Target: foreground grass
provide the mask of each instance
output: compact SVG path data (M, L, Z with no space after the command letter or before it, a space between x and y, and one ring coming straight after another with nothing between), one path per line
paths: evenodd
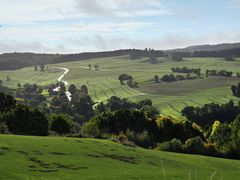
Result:
M33 137L4 135L0 135L0 178L5 180L10 179L163 179L167 180L176 179L176 180L183 179L232 179L230 180L239 179L240 171L240 161L215 158L193 155L178 154L138 148L132 148L123 146L107 140L84 139L53 137Z

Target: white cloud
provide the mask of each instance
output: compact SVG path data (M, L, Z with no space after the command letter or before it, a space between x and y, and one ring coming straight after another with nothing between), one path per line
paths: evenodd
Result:
M191 27L185 22L194 21L200 17L194 15L196 11L192 11L183 9L177 10L178 4L176 4L174 12L164 5L164 0L63 0L0 0L1 4L0 9L0 39L0 52L26 51L43 52L72 52L93 51L126 48L142 48L149 47L157 49L161 49L174 48L198 44L229 42L240 41L239 29L229 32L225 29L219 29L226 32L201 34ZM240 0L228 0L228 5L240 7ZM193 26L201 26L196 23ZM228 28L233 30L233 27Z
M32 41L29 42L25 41L15 41L12 40L8 41L0 41L0 53L13 52L30 52L47 53L51 53L62 52L60 53L68 52L64 46L63 45L55 46L56 47L46 46L47 45L40 43L42 42Z
M98 16L113 17L121 17L142 16L157 16L166 15L170 13L168 9L158 0L150 0L152 1L146 0L103 0L99 1L95 0L76 0L78 7L80 13L84 13L88 15Z
M231 9L240 8L240 0L228 0L227 5L228 3L228 8L233 8Z

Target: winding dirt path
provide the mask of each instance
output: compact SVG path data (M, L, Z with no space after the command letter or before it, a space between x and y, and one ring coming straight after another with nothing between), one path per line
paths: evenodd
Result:
M69 83L67 81L63 81L63 78L69 73L69 69L68 68L58 67L53 67L64 71L64 73L56 80L59 82L65 83L64 84L66 87ZM68 91L66 91L66 95L67 95L69 101L71 101L71 93ZM60 90L60 86L59 86L53 90L56 92L58 92Z

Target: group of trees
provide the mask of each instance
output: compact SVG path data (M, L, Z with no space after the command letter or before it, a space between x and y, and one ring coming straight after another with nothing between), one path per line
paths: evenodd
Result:
M168 54L167 55L168 58L178 62L183 61L183 58L185 54L184 52L172 52Z
M213 142L216 146L216 148L223 152L226 157L233 158L239 158L240 156L240 116L238 115L235 119L234 121L227 123L223 123L215 122L213 126L212 131L209 137L209 140Z
M38 65L34 65L34 70L37 71L38 71L38 68L40 68L40 71L44 71L45 69L45 64L40 64Z
M208 70L207 68L206 73L206 75L219 76L232 77L233 73L232 71L220 70L221 71L215 70Z
M227 56L229 57L225 57L224 60L227 61L235 61L234 57L232 56Z
M171 68L172 72L175 73L183 73L188 74L192 73L196 74L200 76L201 72L201 69L199 68L193 68L181 67L183 68L178 67L175 67Z
M93 66L95 70L99 70L99 65L96 64ZM89 64L88 65L89 70L92 70L92 66L93 65Z
M240 99L240 83L238 83L236 87L236 85L232 85L231 88L231 89L233 96L239 97Z
M240 158L240 109L239 104L235 106L232 100L228 103L220 105L214 103L206 104L202 107L185 107L182 111L182 115L186 117L190 121L188 122L203 134L195 134L194 137L185 140L177 138L174 138L168 141L160 142L162 143L157 144L157 149L168 151L186 153L202 154L205 155L222 157L233 158ZM196 125L199 124L200 126Z
M74 129L78 125L71 116L62 114L63 113L56 114L52 112L51 113L47 113L37 108L32 107L27 105L21 104L16 103L16 100L11 96L3 94L5 93L0 93L0 133L10 133L22 135L32 135L45 136L52 132L62 135L63 134L74 133Z
M190 74L184 75L179 75L181 74L176 75L172 74L166 74L162 76L161 81L164 82L173 82L185 80L191 80L196 79L199 77ZM154 76L154 80L157 84L159 81L159 79L157 75Z
M6 127L4 131L8 131L8 130L12 133L16 134L37 135L47 135L48 133L48 120L45 114L36 109L30 108L29 106L17 104L16 103L15 99L11 96L0 93L0 121L1 127L5 126Z
M240 112L240 104L236 105L234 103L231 99L228 103L224 104L218 104L214 103L206 104L205 105L201 107L197 107L189 106L185 107L182 111L182 115L192 122L194 122L200 125L204 128L212 124L216 120L220 121L221 123L228 122L232 122Z
M159 114L159 112L155 107L154 109L153 104L151 100L149 99L145 99L138 102L132 102L125 98L122 99L118 97L114 96L110 97L105 104L102 102L96 106L96 110L98 110L98 113L101 113L105 111L110 111L112 112L123 109L127 109L129 110L136 109L140 110L141 109L145 109L143 110L149 113L153 116L155 116Z
M89 120L94 114L93 106L93 102L88 94L88 89L86 85L83 85L79 88L72 84L69 85L68 90L71 94L71 101L69 101L69 100L66 93L67 89L64 84L61 84L59 92L58 92L52 96L52 101L51 99L49 110L50 108L50 112L57 113L57 114L64 113L70 116L75 118L78 123L82 123L85 121Z
M163 57L164 55L165 54L161 51L152 49L145 48L145 50L141 50L133 49L130 53L130 58L133 60L141 59L141 58L145 57L149 58L149 63L154 64L158 63L157 58L158 57Z
M145 147L155 146L157 142L162 142L170 140L173 138L178 138L184 141L192 137L199 136L204 139L204 137L199 129L192 125L189 121L183 122L176 122L173 118L166 116L162 116L150 118L144 111L135 109L129 110L125 109L121 109L113 112L104 112L98 115L93 118L88 122L84 124L82 129L84 134L91 137L104 138L111 134L119 136L123 134L131 141L140 146Z
M17 86L19 88L16 91L16 97L25 101L21 102L27 105L30 105L32 107L37 107L41 105L41 103L46 103L47 100L45 96L43 95L42 94L43 90L42 87L41 87L36 84L28 84L21 85L19 82Z
M121 85L125 85L124 81L127 81L127 85L132 88L137 88L138 87L138 83L135 81L134 80L132 76L130 75L125 74L121 74L118 78L119 82L120 80Z

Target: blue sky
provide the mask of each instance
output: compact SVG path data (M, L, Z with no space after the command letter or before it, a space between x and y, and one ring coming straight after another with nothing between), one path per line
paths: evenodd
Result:
M34 52L57 53L74 53L88 51L96 51L131 48L142 48L168 49L200 44L212 44L234 42L240 42L240 0L199 0L197 1L189 0L100 0L23 0L0 0L1 4L0 9L0 53L7 52Z

